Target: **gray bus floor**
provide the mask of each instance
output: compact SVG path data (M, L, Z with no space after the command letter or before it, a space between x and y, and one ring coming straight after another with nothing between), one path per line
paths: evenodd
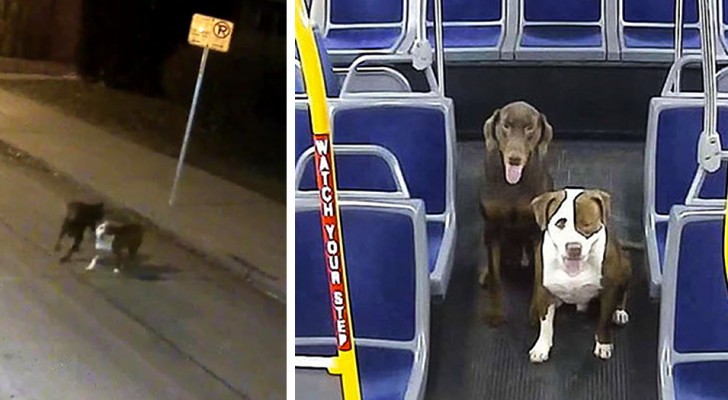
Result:
M648 299L644 252L638 250L630 251L635 274L628 303L630 321L626 327L616 329L615 352L611 360L601 361L592 354L596 320L595 306L587 315L576 314L573 306L563 306L556 312L554 344L549 361L541 365L530 364L528 351L535 341L538 331L527 323L532 277L528 270L506 269L503 275L505 323L496 329L488 328L481 320L483 293L475 281L482 252L480 238L482 222L478 209L478 187L482 184L484 147L481 142L458 143L457 195L458 237L454 268L447 297L443 303L433 304L427 399L571 400L588 399L614 400L640 398L657 399L657 351L658 305ZM626 143L584 141L554 143L550 151L555 187L571 185L606 189L612 196L613 224L621 239L636 243L642 243L643 143Z

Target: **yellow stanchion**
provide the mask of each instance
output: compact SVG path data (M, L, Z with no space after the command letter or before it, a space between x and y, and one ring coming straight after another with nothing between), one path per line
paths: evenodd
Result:
M320 195L320 208L326 267L329 283L331 307L338 353L327 366L329 373L341 376L344 400L361 400L361 394L355 347L346 269L339 211L335 162L331 140L331 132L323 73L314 35L302 0L295 0L295 33L300 57L302 74L309 100L318 188ZM305 363L306 357L302 357L300 362ZM322 365L319 360L315 364Z

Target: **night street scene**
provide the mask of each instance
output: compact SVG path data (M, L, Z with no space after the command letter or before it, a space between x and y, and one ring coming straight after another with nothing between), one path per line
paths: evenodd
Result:
M284 399L286 395L286 329L285 70L286 0L0 0L0 263L0 398L19 400L173 400ZM205 64L192 123L187 127L201 64Z

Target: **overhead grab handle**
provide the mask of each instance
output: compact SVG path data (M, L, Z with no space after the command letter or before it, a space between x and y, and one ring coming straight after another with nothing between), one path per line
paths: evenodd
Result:
M703 78L705 94L705 104L703 128L699 141L697 159L699 165L708 172L714 172L719 169L721 161L721 147L720 138L717 132L717 105L716 70L715 64L716 58L716 48L715 44L716 30L716 21L715 4L713 0L699 0L699 7L701 22L701 36L703 51Z
M414 42L410 52L412 56L412 64L414 69L421 71L431 67L433 59L433 50L426 35L426 0L419 0L418 5L419 9L419 13L423 17L418 19L416 27L416 33Z

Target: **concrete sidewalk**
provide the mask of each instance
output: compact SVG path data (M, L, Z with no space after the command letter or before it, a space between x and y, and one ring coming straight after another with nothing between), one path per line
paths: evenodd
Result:
M179 187L175 206L170 208L168 201L177 160L117 137L100 128L23 97L0 90L0 140L46 163L58 172L92 188L118 205L135 211L162 229L178 237L182 242L228 268L245 274L256 286L285 302L286 274L286 205L277 203L253 192L186 164Z

